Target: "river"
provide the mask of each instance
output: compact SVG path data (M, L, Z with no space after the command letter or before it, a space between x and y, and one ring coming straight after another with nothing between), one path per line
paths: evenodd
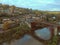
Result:
M28 35L25 35L22 39L16 40L12 42L11 43L10 45L44 45L44 44L36 40L32 37ZM51 34L49 30L49 28L44 28L42 29L37 29L39 30L35 31L35 34L39 37L40 37L45 40L51 39L50 38ZM5 43L2 45L8 45L10 44Z

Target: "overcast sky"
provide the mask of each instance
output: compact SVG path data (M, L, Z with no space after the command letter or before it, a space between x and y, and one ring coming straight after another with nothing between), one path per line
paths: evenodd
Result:
M18 6L17 7L29 8L41 10L45 10L56 11L60 11L60 0L0 0L0 3L5 4Z

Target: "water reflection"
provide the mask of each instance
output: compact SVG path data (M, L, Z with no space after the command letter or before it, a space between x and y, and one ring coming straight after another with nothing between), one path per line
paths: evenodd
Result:
M36 40L32 37L28 35L25 35L22 39L16 40L12 42L11 43L11 44L4 43L4 45L42 45L44 44Z
M36 40L32 37L28 35L26 35L21 39L19 39L12 42L11 43L10 45L44 45L44 44ZM40 29L36 31L35 31L37 36L38 36L46 40L50 38L50 34L51 34L48 28L45 28L41 29L40 31ZM4 45L9 45L6 43L4 43Z
M35 33L37 36L45 40L46 40L50 39L51 35L51 33L49 29L50 28L42 28L44 29L39 30L41 29L36 30Z
M30 36L29 35L25 35L22 39L15 40L9 44L7 43L2 44L4 45L23 45L26 41L30 39Z

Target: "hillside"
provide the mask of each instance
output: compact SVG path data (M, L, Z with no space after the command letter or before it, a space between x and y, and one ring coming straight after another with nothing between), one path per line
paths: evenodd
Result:
M11 6L3 4L0 4L0 13L9 13L11 16L12 13L17 15L21 15L30 14L40 15L48 13L50 13L47 15L51 14L55 14L53 15L57 14L60 14L60 11L48 11L36 10L31 9L27 8L17 7L13 5Z

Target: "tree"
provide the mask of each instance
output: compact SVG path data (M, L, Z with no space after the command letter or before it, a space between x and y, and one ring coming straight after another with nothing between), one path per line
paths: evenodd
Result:
M9 28L10 24L7 20L5 23L4 21L3 28L5 30L7 30Z

